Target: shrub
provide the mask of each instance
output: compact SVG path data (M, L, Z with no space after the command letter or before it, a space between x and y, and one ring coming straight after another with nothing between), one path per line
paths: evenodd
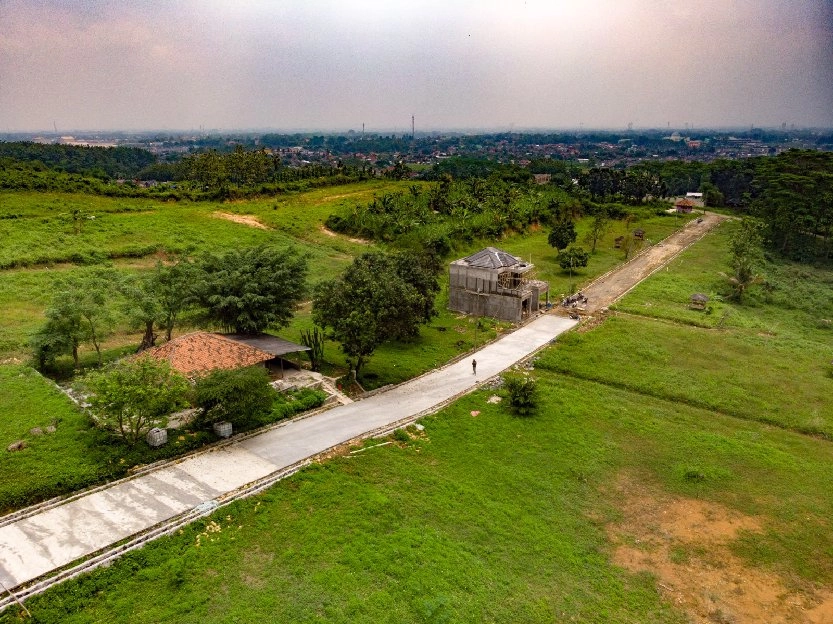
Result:
M262 418L271 412L277 393L270 385L267 371L259 366L233 370L218 370L198 380L195 388L197 405L202 411L200 419L202 423L211 423L221 421L231 422L238 429L246 429L258 424Z
M509 374L504 379L504 387L507 393L510 406L515 413L521 416L527 416L533 414L538 404L539 399L536 380L529 375L521 374Z

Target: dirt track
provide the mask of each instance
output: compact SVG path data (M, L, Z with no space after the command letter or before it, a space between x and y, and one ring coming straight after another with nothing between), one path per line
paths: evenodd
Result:
M705 214L700 223L695 219L688 223L685 227L659 243L644 250L624 265L602 276L582 290L588 301L581 313L592 314L603 308L608 307L656 270L664 265L688 246L703 236L711 229L727 218L716 214ZM559 313L568 314L566 308L559 308Z

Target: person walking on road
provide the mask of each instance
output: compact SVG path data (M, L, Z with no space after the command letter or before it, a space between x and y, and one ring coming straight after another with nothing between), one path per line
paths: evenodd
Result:
M472 363L473 374L476 375L476 369L477 363L475 358L474 360L473 358Z

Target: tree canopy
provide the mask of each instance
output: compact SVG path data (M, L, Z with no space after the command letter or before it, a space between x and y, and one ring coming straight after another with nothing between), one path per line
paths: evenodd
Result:
M351 266L338 278L321 283L316 289L313 301L313 318L318 325L330 331L330 337L339 342L356 374L379 345L385 341L409 338L417 335L420 326L435 316L434 299L440 287L437 281L438 262L432 255L404 252L389 254L370 252L356 258Z
M569 219L562 219L555 223L548 237L548 243L559 251L566 248L572 243L576 241L577 235L574 222Z
M224 331L245 334L257 334L269 328L279 328L287 325L306 292L307 260L291 248L281 249L265 246L259 246L246 249L235 249L222 254L207 254L198 264L199 271L194 286L194 298L198 306L202 308L202 319L204 323L220 327Z
M81 383L90 394L89 401L97 423L110 430L133 446L152 428L160 425L167 415L186 404L185 398L189 388L187 380L172 370L167 362L155 360L146 354L121 361L104 371L92 373Z

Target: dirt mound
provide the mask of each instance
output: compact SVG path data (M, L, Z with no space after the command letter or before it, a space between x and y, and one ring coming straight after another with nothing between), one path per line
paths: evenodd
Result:
M833 624L833 592L818 590L801 591L787 587L781 577L770 571L750 567L731 552L730 544L741 531L761 532L761 521L707 501L663 496L628 477L621 477L613 495L621 501L622 521L608 526L608 535L615 546L614 563L634 572L648 571L656 576L659 589L669 601L686 613L693 624L734 624L753 623L784 624Z

